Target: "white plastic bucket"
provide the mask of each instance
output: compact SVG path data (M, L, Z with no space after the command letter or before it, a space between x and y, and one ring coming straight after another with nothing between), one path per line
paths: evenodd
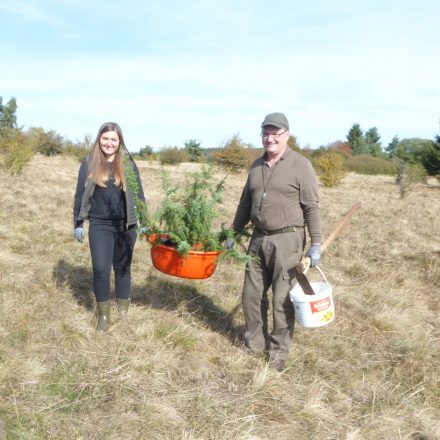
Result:
M298 282L289 293L290 299L292 302L295 310L295 314L298 322L302 327L308 328L325 326L334 320L335 316L334 305L332 294L332 288L329 284L324 274L320 268L316 267L326 282L312 282L310 283L316 295L306 295L302 289Z

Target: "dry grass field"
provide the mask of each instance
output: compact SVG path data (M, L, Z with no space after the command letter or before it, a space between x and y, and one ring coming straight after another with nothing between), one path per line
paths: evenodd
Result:
M341 217L359 199L363 206L322 257L321 266L333 288L337 319L326 327L311 329L296 327L294 344L284 373L270 371L262 360L245 354L242 349L243 318L240 299L244 268L227 261L221 262L213 276L206 280L185 280L161 274L152 267L147 242L138 240L133 267L133 303L127 320L119 321L113 305L111 330L107 333L95 334L94 298L91 289L91 266L87 240L83 245L72 240L72 202L79 163L64 157L47 158L36 156L20 177L1 174L0 268L0 439L55 439L296 440L433 440L440 439L440 188L437 182L415 186L403 200L391 177L348 175L338 188L321 188L323 230L327 236ZM160 166L143 162L139 164L145 192L153 208L160 202ZM245 179L246 174L228 177L221 221L231 221ZM171 169L174 180L198 165L182 164Z

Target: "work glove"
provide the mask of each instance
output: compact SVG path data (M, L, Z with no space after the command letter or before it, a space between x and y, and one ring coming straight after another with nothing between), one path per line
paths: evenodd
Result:
M229 250L231 250L233 247L235 243L235 240L232 238L227 238L224 243L224 249Z
M310 267L314 268L315 267L316 267L320 259L320 251L321 245L319 244L313 244L308 250L306 253L306 257L309 257L311 261Z
M76 227L78 228L74 228L73 235L74 240L75 240L82 243L84 238L84 228L82 227Z

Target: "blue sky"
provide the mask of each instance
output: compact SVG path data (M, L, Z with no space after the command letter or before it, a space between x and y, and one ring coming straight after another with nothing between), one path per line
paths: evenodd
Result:
M438 0L399 1L389 0L352 1L238 0L137 1L89 0L0 0L0 95L6 100L13 96L18 100L18 124L26 128L34 126L52 129L71 140L80 140L87 134L94 137L101 123L110 120L120 123L129 149L135 152L147 144L159 149L164 146L182 146L186 140L196 139L206 148L219 146L236 133L246 142L260 147L259 126L266 113L282 110L290 120L291 130L301 145L315 148L345 137L353 123L358 122L364 130L377 126L385 147L394 136L432 138L439 133L440 111L440 34L438 22L440 4Z

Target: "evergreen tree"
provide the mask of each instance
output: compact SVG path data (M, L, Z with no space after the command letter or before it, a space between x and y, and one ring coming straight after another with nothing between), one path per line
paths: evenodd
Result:
M347 135L347 140L351 147L354 155L365 154L367 153L366 145L362 130L359 123L355 123L350 129Z
M440 135L437 135L434 142L430 147L423 159L422 163L429 175L436 176L440 175Z
M347 141L351 144L358 138L363 136L363 132L361 128L359 123L355 123L350 129L347 135Z
M396 134L388 145L385 150L388 154L390 158L394 157L397 155L399 142L400 142L398 137Z
M16 99L12 98L3 106L3 99L0 95L0 134L5 129L17 128L17 120L16 116L17 106Z
M191 162L197 162L203 155L203 151L201 147L201 143L196 141L195 139L190 139L192 140L186 141L184 143L185 149L187 152Z
M381 138L378 131L377 127L373 127L366 131L366 132L364 136L366 147L367 154L369 154L375 157L380 157L382 154L382 149L380 140Z
M153 153L153 147L146 145L145 147L141 148L139 152L139 156L142 158L145 158L152 155Z

